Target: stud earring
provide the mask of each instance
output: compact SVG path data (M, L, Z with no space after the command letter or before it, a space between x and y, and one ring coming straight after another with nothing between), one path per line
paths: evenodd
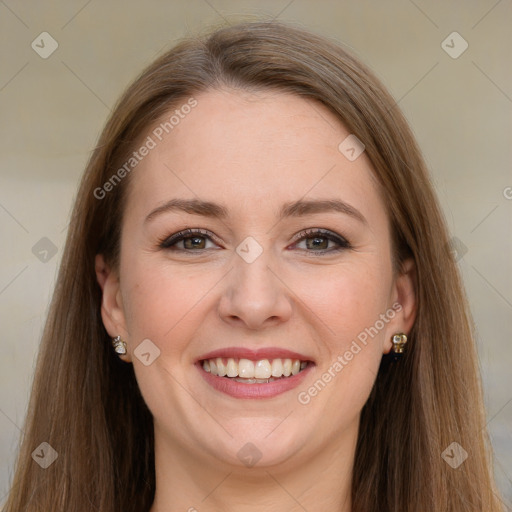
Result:
M119 355L123 355L127 353L126 347L126 343L122 340L121 336L116 336L116 337L112 339L112 345L114 348L115 352Z
M392 336L393 350L393 357L395 361L398 361L402 356L405 350L405 345L407 342L407 336L403 333L398 333Z

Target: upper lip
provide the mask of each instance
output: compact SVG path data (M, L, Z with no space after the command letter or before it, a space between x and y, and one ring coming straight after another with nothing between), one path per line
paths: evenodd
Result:
M298 359L302 361L314 361L311 357L292 351L283 348L271 347L256 349L250 349L246 347L226 347L209 352L199 357L198 361L209 359L213 359L219 357L224 358L247 359L255 361L266 359L274 359L279 358L288 359Z

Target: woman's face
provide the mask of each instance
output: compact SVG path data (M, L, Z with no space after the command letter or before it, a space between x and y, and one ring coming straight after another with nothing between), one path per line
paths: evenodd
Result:
M350 138L339 146L350 134L331 112L318 103L285 93L217 90L196 95L194 108L180 110L179 120L165 133L158 122L141 140L151 147L131 173L122 231L119 273L111 272L98 260L98 275L104 291L103 318L110 335L121 334L129 346L126 360L132 362L143 397L154 417L156 444L189 453L196 459L242 466L251 459L260 465L297 464L324 450L333 450L357 432L359 414L371 391L382 355L391 349L391 335L412 328L414 295L409 274L393 275L389 221L366 155ZM179 208L176 201L195 202L195 207ZM169 237L189 228L186 239ZM329 209L316 201L333 201ZM220 372L249 379L215 375ZM174 110L160 120L168 121ZM249 377L262 379L254 384Z

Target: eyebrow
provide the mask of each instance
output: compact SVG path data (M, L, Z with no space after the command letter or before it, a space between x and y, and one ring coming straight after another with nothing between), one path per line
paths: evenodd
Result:
M279 220L291 217L297 217L320 213L337 212L347 215L367 225L368 223L366 219L359 210L344 201L337 199L326 199L306 200L303 199L292 202L284 203L281 208L279 215ZM224 220L229 217L229 210L223 205L209 201L194 199L186 199L176 198L168 201L150 212L144 220L145 224L161 214L171 212L184 212L190 214L197 215Z

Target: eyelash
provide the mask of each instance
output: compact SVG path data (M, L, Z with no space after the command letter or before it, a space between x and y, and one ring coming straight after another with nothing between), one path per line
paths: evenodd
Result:
M350 243L344 238L328 230L317 228L313 228L300 233L300 236L293 242L295 244L309 238L324 238L339 244L338 248L330 249L326 249L319 251L308 249L303 249L317 255L321 255L329 253L334 253L351 248ZM164 249L176 250L190 254L194 252L200 253L209 249L199 249L195 250L189 249L171 249L173 245L183 240L204 237L212 239L217 239L209 231L198 229L187 229L164 238L158 241L159 248Z

